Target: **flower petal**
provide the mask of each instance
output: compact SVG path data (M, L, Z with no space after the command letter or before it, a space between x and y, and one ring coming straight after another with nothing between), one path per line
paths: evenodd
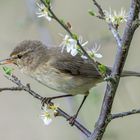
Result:
M43 118L42 116L42 119L45 125L49 125L52 121L52 119L50 118L45 117Z
M83 43L82 46L84 46L88 44L88 41L87 41Z
M48 16L45 16L48 21L51 21L53 19L47 15Z
M96 53L93 55L97 58L102 58L103 57L100 53Z
M75 48L71 50L71 54L72 56L76 56L78 53L77 49Z
M86 59L88 59L87 56L83 55L82 54L81 58Z

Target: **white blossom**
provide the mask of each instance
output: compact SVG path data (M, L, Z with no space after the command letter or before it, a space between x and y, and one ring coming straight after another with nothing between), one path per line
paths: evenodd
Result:
M88 44L88 41L87 41L83 43L83 37L81 36L80 35L78 39L79 41L79 42L81 45L83 47Z
M60 52L63 52L66 48L67 53L71 53L72 56L74 56L78 53L76 48L77 44L77 41L73 39L68 35L65 35L61 44L59 45L62 47L62 51Z
M106 11L104 11L105 15L105 18L107 22L112 22L114 24L118 24L119 26L119 24L127 21L127 17L128 17L125 10L124 10L122 7L120 12L118 12L114 11L113 14L110 7L109 11L104 10Z
M41 115L41 119L42 119L45 125L49 125L52 121L52 120L51 116L46 107L44 107Z
M39 12L36 13L39 18L41 17L45 17L48 21L51 21L52 18L49 16L49 12L47 8L46 8L44 4L42 4L36 3L38 7Z
M98 58L102 58L102 55L99 53L97 52L100 50L101 46L96 43L95 43L92 49L91 50L91 56L93 53L94 57ZM90 53L90 52L89 51L89 53Z
M67 53L69 53L73 56L76 56L78 53L79 46L77 44L77 40L76 40L72 38L68 35L65 35L61 44L59 45L62 47L62 51L60 52L63 52L66 48ZM82 37L79 37L79 43L80 43L82 47L86 45L88 42L82 43ZM63 36L62 34L61 36Z
M112 22L113 23L114 22L114 18L113 18L111 9L110 7L109 11L105 10L104 12L105 14L105 18L107 22Z
M40 116L43 121L45 125L49 125L52 121L52 116L57 114L57 111L58 105L46 105L42 107L42 112Z
M121 7L121 11L117 13L118 12L114 11L114 19L119 19L122 24L125 20L126 23L127 19L128 15L127 15L125 10L122 8Z
M102 58L103 56L99 53L97 52L99 51L101 46L96 43L95 43L92 48L87 51L88 55L95 60L95 58ZM84 59L88 59L87 56L84 55L80 56Z

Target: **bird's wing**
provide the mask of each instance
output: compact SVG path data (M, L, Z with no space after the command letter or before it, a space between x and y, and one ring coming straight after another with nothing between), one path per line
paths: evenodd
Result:
M59 53L56 57L55 61L51 64L54 67L62 72L72 74L70 75L81 76L90 77L101 78L100 74L99 73L95 68L92 63L88 60L86 60L82 59L80 55L72 56L70 54L66 53Z

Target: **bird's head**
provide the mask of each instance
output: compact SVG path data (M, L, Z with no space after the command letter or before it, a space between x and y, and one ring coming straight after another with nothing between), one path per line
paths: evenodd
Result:
M8 58L4 60L0 61L0 64L9 64L11 63L17 65L20 69L27 68L25 69L29 69L31 70L36 68L40 63L44 61L43 59L46 59L47 55L46 54L47 48L42 42L35 40L26 40L24 41L23 41L16 46L11 53L9 58Z

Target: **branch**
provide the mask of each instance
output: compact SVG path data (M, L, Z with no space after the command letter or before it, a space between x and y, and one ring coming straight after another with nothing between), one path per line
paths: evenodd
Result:
M107 82L107 85L104 97L102 104L101 111L97 122L95 128L90 137L89 140L101 140L108 124L110 121L110 117L112 106L116 92L120 79L121 74L126 60L129 49L134 33L138 26L134 26L134 24L133 24L138 18L140 10L140 1L138 0L132 0L129 12L129 14L125 29L122 37L121 46L117 48L117 51L115 60L112 72L111 73L111 80Z
M6 87L4 88L0 88L0 92L5 91L9 91L7 90L14 91L19 91L24 90L20 87Z
M136 19L133 23L133 28L138 28L140 25L140 19Z
M40 101L41 101L45 98L43 97L31 89L27 83L27 85L23 85L19 79L15 76L14 75L8 76L6 75L5 77L9 80L16 84L18 86L16 87L12 87L0 88L0 92L8 90L15 91L19 91L23 90L30 94L32 96ZM75 119L74 126L76 127L84 134L88 137L91 135L91 132L87 130L84 126L77 121ZM61 109L59 108L57 108L57 115L60 116L64 117L67 121L71 116L69 115ZM46 105L48 105L53 104L51 101L49 104Z
M119 34L118 30L116 30L116 29L113 24L114 23L109 22L111 23L108 23L109 29L112 33L116 41L118 47L121 47L121 38Z
M98 8L98 10L99 14L103 17L105 17L105 15L101 6L102 5L98 5L100 4L95 1L97 0L93 0L94 5Z
M111 120L119 118L124 117L131 115L138 114L140 113L140 109L133 109L133 110L126 112L119 113L115 114L112 114L110 118Z

